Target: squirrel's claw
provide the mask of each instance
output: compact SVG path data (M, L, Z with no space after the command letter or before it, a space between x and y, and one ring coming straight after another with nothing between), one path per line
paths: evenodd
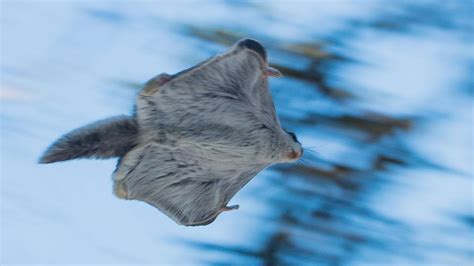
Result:
M230 205L232 206L227 206L222 208L221 211L221 212L235 210L239 209L239 205Z

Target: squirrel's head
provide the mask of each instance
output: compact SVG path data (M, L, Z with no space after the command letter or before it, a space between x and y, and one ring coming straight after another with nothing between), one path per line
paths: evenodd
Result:
M303 149L301 144L298 140L295 133L286 130L281 128L278 128L272 132L270 147L268 156L272 163L284 163L297 161L303 154Z

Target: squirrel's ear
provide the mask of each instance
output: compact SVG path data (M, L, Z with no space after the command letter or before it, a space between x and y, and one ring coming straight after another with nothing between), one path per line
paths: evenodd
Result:
M54 142L44 153L39 160L39 163L45 164L74 159L79 158L98 158L102 159L122 156L138 143L138 127L134 118L129 116L120 116L98 121L74 130L66 134Z
M148 96L152 95L157 91L159 87L163 85L167 82L173 78L173 76L166 73L161 73L148 81L145 85L141 93L143 95Z

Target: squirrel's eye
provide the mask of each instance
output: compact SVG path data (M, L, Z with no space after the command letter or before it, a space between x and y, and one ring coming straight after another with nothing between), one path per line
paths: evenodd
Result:
M292 137L295 142L298 142L297 138L295 134L296 133L290 132L287 133Z

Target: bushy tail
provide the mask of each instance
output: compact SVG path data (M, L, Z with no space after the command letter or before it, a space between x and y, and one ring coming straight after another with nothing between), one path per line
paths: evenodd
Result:
M80 128L74 130L64 135L51 145L44 153L38 161L44 164L51 163L79 158L95 158L102 159L122 156L137 144L138 132L138 127L134 118L129 116L120 116L98 121Z

